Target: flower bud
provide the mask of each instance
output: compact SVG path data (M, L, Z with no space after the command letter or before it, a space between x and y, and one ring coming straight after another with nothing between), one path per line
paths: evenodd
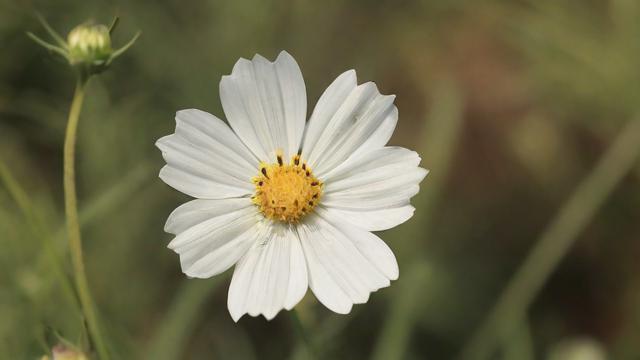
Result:
M86 80L90 76L101 72L108 68L111 63L131 47L135 43L141 32L136 33L131 40L123 46L115 50L112 48L110 35L114 30L119 20L115 17L110 27L88 23L78 26L69 33L66 41L48 24L44 18L39 17L42 24L54 41L54 43L47 42L31 32L27 32L27 36L39 45L43 47L51 52L61 56L65 59L76 69L78 74Z
M52 348L52 352L53 358L50 360L88 360L87 356L79 350L60 344ZM47 357L42 358L48 360L51 358Z
M84 64L90 65L93 64L101 64L108 61L113 51L111 46L111 42L109 30L105 25L96 25L84 24L76 27L68 34L67 41L71 65Z

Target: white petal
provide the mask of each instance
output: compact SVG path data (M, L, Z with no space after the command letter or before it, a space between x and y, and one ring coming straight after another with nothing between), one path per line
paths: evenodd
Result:
M398 110L394 105L390 112L382 121L377 129L366 139L362 145L357 148L349 158L357 158L358 156L383 147L388 143L394 131L398 121Z
M418 192L419 184L426 175L427 171L419 167L420 158L417 153L400 147L384 147L361 155L354 159L350 159L330 172L325 177L325 187L321 205L348 219L351 223L367 230L374 231L384 230L395 226L409 219L413 213L413 209L409 203L410 198Z
M361 254L390 280L397 280L399 273L398 265L393 253L386 243L376 235L368 231L355 227L351 226L341 218L327 211L320 209L319 214L341 230L340 231L353 242L356 247Z
M209 278L225 271L232 267L245 254L252 244L259 240L258 238L259 234L255 226L246 228L247 223L243 223L237 226L230 225L226 228L221 230L218 236L209 238L210 244L197 250L192 250L187 253L181 255L181 265L184 273L189 276L195 278Z
M257 316L261 314L268 320L272 319L283 308L288 310L292 308L302 299L308 286L306 264L300 243L296 234L291 228L276 224L269 224L270 232L261 240L255 243L242 259L238 263L234 272L228 295L228 307L233 320L237 321L246 313L252 316Z
M329 121L333 116L346 98L357 86L356 74L354 70L348 70L337 77L322 94L314 109L305 131L303 145L303 153L306 159L318 141Z
M368 231L381 231L390 229L408 220L413 216L415 209L412 205L407 204L403 206L382 209L372 210L366 210L362 209L354 210L344 209L333 207L326 207L327 211L349 223Z
M192 109L179 111L176 115L176 130L175 134L163 137L156 142L156 146L160 149L167 164L160 172L161 179L174 188L193 197L214 199L244 196L252 193L253 187L251 180L258 168L258 161L239 140L228 126L214 116L202 111Z
M176 133L180 135L195 145L203 148L207 148L213 153L217 153L223 158L231 160L235 163L248 169L254 171L258 165L259 161L240 140L227 124L213 115L203 111L195 109L187 109L176 112Z
M384 173L392 176L406 168L412 169L417 167L421 160L420 156L415 152L401 147L390 146L375 150L354 158L350 159L334 169L325 175L324 180L330 182L333 190L344 189L371 181L372 175Z
M386 245L373 234L342 222L337 222L319 208L317 214L310 215L299 227L299 232L302 245L307 260L309 275L309 285L320 302L333 311L339 313L349 313L353 303L364 303L369 299L369 293L389 285L389 280L397 278L397 273L390 264L395 263L395 258Z
M285 299L284 306L285 310L290 310L302 300L308 289L308 279L307 266L306 262L298 234L292 232L289 239L292 243L292 250L290 260L290 272L289 283Z
M235 186L230 186L222 184L207 178L200 172L193 168L191 163L187 163L178 167L178 166L165 165L160 171L159 176L165 183L179 191L190 196L198 198L214 199L236 197L248 195L250 191L244 188Z
M224 111L231 126L241 139L258 158L264 161L274 161L276 150L282 150L287 159L298 152L304 129L306 114L306 91L304 81L299 66L289 54L283 51L274 62L270 62L258 54L250 61L242 58L236 63L231 74L223 77L220 83L220 94Z
M398 113L393 103L395 96L386 96L380 94L375 84L370 82L355 87L355 72L349 71L338 77L325 92L318 103L310 120L302 151L303 156L313 169L316 176L320 177L349 158L384 146L389 139L396 125Z
M242 209L254 206L249 198L233 198L231 199L219 199L215 200L203 199L196 199L183 204L174 210L168 217L164 230L169 233L176 234L183 232L189 228L210 219L227 214L235 212Z
M256 226L259 220L255 207L248 202L249 206L217 216L192 226L182 232L173 239L168 246L180 255L181 266L184 273L192 277L207 278L225 271L238 261L256 239L258 233Z

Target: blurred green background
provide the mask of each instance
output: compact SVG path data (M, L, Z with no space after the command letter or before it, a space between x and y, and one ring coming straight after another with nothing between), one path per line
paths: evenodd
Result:
M525 308L496 313L500 331L480 331L492 343L485 354L473 351L462 357L508 359L640 359L640 166L638 162L640 107L640 4L636 0L400 1L101 1L0 1L0 332L0 359L36 359L63 339L87 350L88 342L73 290L67 286L72 275L65 235L62 184L62 142L75 77L69 67L29 40L25 30L47 37L34 15L39 11L62 35L89 18L107 25L115 14L122 18L113 40L116 47L141 30L139 41L106 72L91 80L81 118L77 160L79 202L88 277L114 359L308 359L285 311L270 322L246 316L236 325L225 308L230 272L209 280L189 280L181 273L177 256L165 247L171 237L162 230L168 213L188 198L161 182L156 175L164 163L153 142L173 131L175 110L197 107L223 117L217 85L239 57L251 58L256 52L272 59L283 49L291 53L301 66L309 97L309 112L324 89L341 71L356 68L360 82L374 80L382 92L396 94L401 118L391 143L417 150L431 172L413 202L418 210L410 221L381 235L398 256L401 278L346 316L335 315L317 303L310 291L297 308L321 359L453 359L469 348L512 276L535 246L543 247L529 271L507 304L519 303Z

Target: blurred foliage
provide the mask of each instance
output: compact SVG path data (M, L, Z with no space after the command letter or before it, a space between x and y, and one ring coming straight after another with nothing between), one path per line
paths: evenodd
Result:
M110 70L91 81L81 119L78 148L78 188L88 276L115 358L275 358L305 358L285 312L271 322L245 317L236 326L226 311L227 275L205 281L185 279L175 255L165 247L170 237L162 231L168 213L187 198L163 184L156 176L163 162L153 142L173 130L175 110L195 107L222 116L217 83L238 58L259 53L271 59L284 48L298 60L306 80L310 111L323 90L343 70L356 68L360 81L374 80L383 92L396 94L401 119L391 143L416 149L431 172L414 201L417 215L404 225L381 234L395 252L401 268L400 279L346 316L329 313L309 293L298 307L304 323L327 358L454 358L481 321L546 224L628 121L638 117L640 104L640 5L636 0L398 1L154 1L104 2L0 0L0 175L0 358L32 359L45 354L63 340L86 348L88 342L75 295L68 287L71 275L63 225L62 176L62 146L65 122L74 82L66 65L29 41L24 32L44 33L34 14L40 12L63 34L89 18L107 24L114 15L122 17L115 43L122 44L139 29L144 35ZM507 359L568 358L587 352L594 358L634 359L640 357L640 222L640 167L635 167L597 214L529 309L528 319L497 356Z

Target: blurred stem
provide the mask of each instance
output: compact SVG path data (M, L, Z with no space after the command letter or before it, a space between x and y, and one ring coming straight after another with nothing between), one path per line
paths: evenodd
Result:
M434 98L429 101L433 106L427 116L428 122L420 138L422 146L417 150L426 156L422 166L432 170L421 185L421 192L413 199L417 212L411 224L406 224L398 229L398 238L427 238L426 234L419 232L429 231L431 219L446 181L462 130L464 103L456 82L446 77L438 85ZM425 259L415 254L423 254L423 249L415 247L408 249L399 248L397 253L400 264L405 263L408 269L406 277L398 281L400 289L391 300L390 309L385 318L384 324L373 352L372 359L397 359L404 358L411 334L417 318L409 314L423 313L417 309L425 304L422 298L423 291L416 291L407 284L424 284L428 279ZM425 246L423 242L418 246Z
M148 179L149 173L149 166L146 164L142 164L136 167L120 178L113 184L105 190L101 190L97 195L84 202L84 206L79 209L79 221L81 229L86 226L105 216L131 198ZM61 224L55 234L54 239L63 239L65 236L66 224Z
M53 243L53 239L44 228L43 224L39 216L34 213L31 201L25 190L21 187L19 182L15 179L3 161L0 160L0 179L5 185L10 195L19 208L36 237L40 239L44 250L43 255L48 260L55 275L62 286L63 292L68 299L69 303L77 306L78 304L71 284L64 271L63 265L56 251Z
M66 221L70 252L76 285L81 305L88 327L90 334L100 359L104 360L109 358L107 350L101 334L85 271L78 214L75 177L75 150L77 129L86 87L88 78L79 74L70 110L67 125L64 147L64 190Z
M634 118L625 127L588 176L584 179L540 237L521 266L511 279L486 319L463 349L461 359L485 359L490 356L498 341L514 330L518 322L522 318L548 278L560 262L582 230L587 226L599 208L626 174L632 169L640 154L640 118Z
M152 338L148 348L144 353L140 354L141 358L161 360L170 360L182 358L184 348L192 332L206 302L209 297L219 285L224 280L225 276L218 276L218 277L206 280L189 280L185 281L171 305L165 316L161 321L158 329Z
M87 225L107 214L127 200L137 190L148 177L149 168L147 164L142 164L132 170L107 189L103 191L99 191L99 194L92 198L87 200L84 207L79 209L79 222L81 231ZM40 255L36 263L41 264L46 260L51 261L49 251L57 258L57 253L66 251L66 222L60 224L54 236L49 233L41 232L47 240L45 249L51 248ZM64 280L76 305L78 305L72 285L65 275ZM59 258L56 260L62 271Z
M636 0L613 0L609 2L610 10L617 32L619 38L626 40L631 40L635 37L630 38L629 34L635 34L634 30L638 27L637 15L640 6ZM629 45L635 45L632 40Z
M535 360L534 354L532 336L528 319L524 318L519 321L519 325L515 328L513 333L509 334L509 336L503 339L504 347L504 354L503 359L508 360Z
M416 313L421 313L421 311L416 311L424 302L422 287L416 284L424 284L428 281L429 275L429 269L426 262L414 262L408 269L403 277L396 286L400 286L396 297L392 303L391 308L387 314L385 323L380 336L381 340L377 342L372 358L374 360L400 359L405 357L405 350L409 341L415 319Z
M298 313L295 308L290 311L289 312L292 324L295 331L298 337L300 343L304 344L309 359L317 359L317 352L312 342Z
M357 319L363 308L361 307L354 307L349 315L350 316L326 317L319 325L314 327L313 339L314 339L313 343L316 349L320 349L323 351L319 351L315 354L318 358L322 358L322 354L328 353L334 350L339 345L339 341L335 340L345 329L352 322ZM298 342L290 357L291 360L301 360L310 358L305 344L301 342Z

